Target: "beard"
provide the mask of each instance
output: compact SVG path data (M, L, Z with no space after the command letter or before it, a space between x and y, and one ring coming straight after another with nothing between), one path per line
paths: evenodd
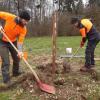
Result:
M16 24L17 24L22 27L26 26L26 23L23 23L21 19L17 17L15 19Z

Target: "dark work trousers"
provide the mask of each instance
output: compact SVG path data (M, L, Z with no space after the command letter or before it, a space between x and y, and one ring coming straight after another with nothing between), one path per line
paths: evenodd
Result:
M14 48L13 48L9 42L3 42L1 39L0 42L0 55L2 60L2 64L1 68L3 77L3 82L6 83L9 81L10 81L9 68L10 64L9 53L10 51L13 61L13 68L12 72L13 74L17 74L19 71L19 63L20 59L18 58L17 53ZM14 42L13 43L17 48L17 41L16 41Z
M93 67L90 65L95 65L94 57L94 53L96 46L99 42L99 40L95 39L91 40L89 40L86 47L85 54L85 61L86 59L85 63L85 67L89 68Z

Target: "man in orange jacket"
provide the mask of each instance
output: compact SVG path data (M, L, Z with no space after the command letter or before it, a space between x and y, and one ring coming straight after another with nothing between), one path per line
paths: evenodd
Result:
M0 11L0 20L4 20L5 23L4 28L5 33L14 45L18 48L19 52L19 54L17 54L17 53L11 45L6 38L7 37L4 37L2 33L0 33L2 36L0 40L0 54L2 61L2 66L1 66L3 78L3 82L6 84L8 84L10 81L9 68L10 64L9 53L10 51L13 61L13 66L12 73L14 77L15 77L21 74L19 70L19 66L20 58L23 54L22 49L24 39L27 31L26 26L29 20L30 20L30 16L28 12L27 11L23 11L18 15L20 16L17 16L13 14L6 12L4 12Z
M83 47L86 41L87 40L88 40L85 52L85 58L86 62L85 60L85 65L79 70L82 71L88 71L95 66L94 55L94 51L96 47L96 46L99 42L100 40L100 36L99 31L98 33L94 26L91 20L89 19L80 19L76 17L75 17L71 19L71 24L72 24L79 29L80 32L82 36L82 41L81 39L80 47Z

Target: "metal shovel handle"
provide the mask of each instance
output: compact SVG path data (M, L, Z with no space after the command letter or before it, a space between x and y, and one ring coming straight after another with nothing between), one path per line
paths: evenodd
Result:
M73 54L69 60L72 60L73 58L78 52L80 48L81 47L78 47L74 54Z

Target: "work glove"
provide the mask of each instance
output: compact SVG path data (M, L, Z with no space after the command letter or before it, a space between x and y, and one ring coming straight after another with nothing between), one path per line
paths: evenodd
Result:
M22 44L18 43L17 45L19 53L18 51L18 57L21 58L24 56L22 49Z

